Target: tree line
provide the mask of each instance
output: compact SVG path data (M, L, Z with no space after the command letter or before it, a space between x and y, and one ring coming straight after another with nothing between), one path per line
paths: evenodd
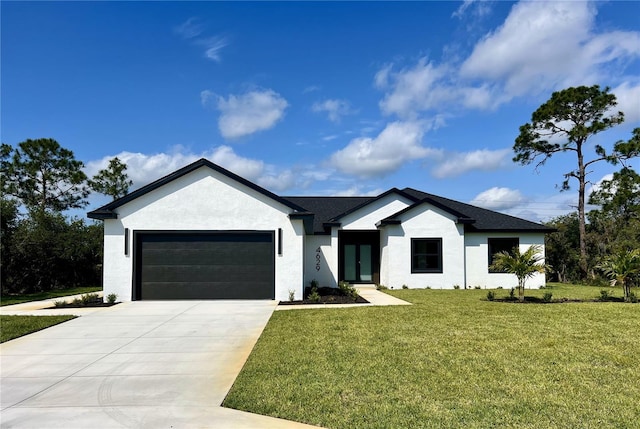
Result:
M625 281L637 284L640 272L640 176L631 167L628 161L640 155L640 128L634 128L630 140L615 142L609 150L601 145L590 145L589 140L595 135L624 122L624 113L616 110L617 98L606 89L596 85L569 88L556 92L532 114L531 121L521 126L514 145L514 162L541 168L549 158L563 153L575 155L575 168L563 174L561 191L568 191L575 180L578 186L578 212L558 217L546 223L558 231L548 235L546 241L546 263L552 267L551 279L563 282L598 281L605 274L614 279L623 270ZM101 284L103 225L99 223L67 218L62 212L85 207L90 193L97 192L116 199L127 194L132 182L126 174L127 166L117 158L111 159L108 166L89 179L83 171L85 165L53 139L28 139L15 147L5 144L0 145L1 235L2 293L25 293L67 287ZM587 195L590 167L599 161L622 167L610 180L604 181L595 192ZM586 211L586 202L600 206L598 210Z
M84 208L88 203L87 199L92 191L110 196L115 199L127 194L132 182L126 175L127 166L117 158L111 159L108 166L89 179L83 171L84 164L75 158L73 152L64 148L55 139L43 138L21 142L15 147L3 143L0 147L0 187L2 194L0 201L1 221L0 254L2 270L1 283L2 294L15 294L28 293L80 286L97 285L102 283L103 224L65 216L65 210Z

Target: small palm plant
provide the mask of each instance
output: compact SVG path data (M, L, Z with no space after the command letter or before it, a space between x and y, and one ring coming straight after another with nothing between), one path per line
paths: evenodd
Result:
M625 302L631 301L631 288L635 278L640 276L640 249L635 249L611 255L597 266L612 282L612 286L618 283L623 287Z
M544 263L544 258L541 252L542 249L540 245L532 245L522 254L517 246L510 252L503 251L495 254L493 263L491 269L497 271L508 273L515 274L518 280L518 297L520 302L524 302L524 290L527 279L538 273L544 273L547 267Z

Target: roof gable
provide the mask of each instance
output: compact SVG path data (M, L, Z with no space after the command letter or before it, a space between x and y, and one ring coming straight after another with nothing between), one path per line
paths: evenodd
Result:
M378 227L393 224L400 224L402 215L415 209L425 204L428 204L442 210L455 218L457 223L467 224L471 224L475 222L475 220L456 210L428 197L426 197L384 219L382 219L377 225Z
M442 206L441 208L447 207L452 213L457 212L465 218L471 221L465 221L465 231L470 232L477 232L481 231L486 232L498 231L511 232L538 232L542 233L556 231L544 225L501 213L442 197L410 188L404 188L402 191L417 198L434 204L438 204Z
M458 223L463 223L467 232L493 231L514 232L533 232L542 233L556 231L544 225L424 192L410 188L399 189L393 188L375 197L307 197L301 196L281 197L203 158L103 206L88 213L88 217L95 219L116 219L118 215L115 209L163 186L200 168L208 168L233 180L291 209L290 218L303 220L307 233L324 234L330 232L332 226L339 226L345 217L391 194L396 194L412 202L409 206L380 221L379 226L402 223L399 216L423 204L429 204L449 213L456 218Z
M290 208L298 215L308 214L306 210L247 180L217 165L206 159L203 158L176 171L132 192L101 207L88 213L88 218L99 219L113 219L117 218L117 214L114 210L119 207L155 190L202 167L209 168L243 185L268 197L273 200Z

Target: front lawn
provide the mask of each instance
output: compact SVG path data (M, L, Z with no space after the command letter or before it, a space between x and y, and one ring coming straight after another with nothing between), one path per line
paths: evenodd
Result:
M543 304L523 304L486 301L486 290L395 290L388 293L416 304L412 306L351 308L275 312L224 403L228 407L333 428L475 428L498 427L527 428L561 428L594 427L637 428L640 418L638 373L640 304L601 302ZM553 292L553 298L595 299L602 288L580 286L553 285L545 290L527 290L525 295L542 297L545 292ZM497 296L508 295L509 290L496 290Z
M36 293L17 295L2 295L0 298L0 306L17 304L27 302L36 301L67 296L71 295L91 293L94 292L102 291L102 287L78 287L74 288L64 289Z
M76 317L71 315L47 316L33 316L11 315L0 315L0 342L5 342L49 327L72 319Z

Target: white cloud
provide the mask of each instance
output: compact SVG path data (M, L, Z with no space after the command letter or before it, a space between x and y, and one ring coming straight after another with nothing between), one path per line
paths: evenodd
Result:
M490 6L488 1L480 0L464 0L463 4L452 14L452 16L461 19L465 15L468 9L472 9L473 10L472 14L477 17L482 17L487 15L491 10Z
M222 145L202 153L197 154L186 151L178 145L169 153L146 154L123 151L115 155L110 155L87 163L85 172L90 178L100 170L107 167L110 159L117 157L127 165L127 174L134 183L133 188L141 187L177 170L201 158L205 158L249 180L259 180L265 172L266 166L262 161L238 156L231 147Z
M296 176L294 172L290 170L285 170L279 173L273 172L266 174L261 177L257 181L259 185L268 189L275 192L280 192L292 188L296 183Z
M453 105L474 109L485 109L492 108L497 105L493 89L487 84L481 84L473 86L462 83L456 78L456 68L447 63L437 64L422 57L416 65L396 72L388 65L375 76L376 86L381 89L389 89L379 104L382 112L388 115L395 114L403 118L416 118L421 111L440 111Z
M546 222L554 218L577 211L577 196L573 193L559 192L553 195L539 196L535 199L527 199L521 204L510 209L504 210L504 212L510 215L530 220L536 222Z
M591 185L587 191L586 194L587 194L586 199L588 201L590 196L595 192L601 191L603 182L607 181L611 181L613 178L613 173L612 173L604 175L600 180L599 180Z
M476 0L464 0L462 5L460 5L458 9L452 14L452 17L457 17L459 18L463 16L465 12Z
M521 191L503 187L493 187L477 195L471 202L471 204L493 210L502 210L511 209L520 205L526 200L520 192Z
M387 64L377 72L374 77L374 86L379 89L387 89L390 83L390 75L394 64Z
M509 162L509 155L512 149L491 150L483 149L470 152L447 154L442 158L447 160L438 165L432 172L435 177L440 178L455 177L473 170L488 171L493 171L505 167Z
M421 143L424 132L424 125L417 122L394 122L387 125L385 129L375 138L361 137L354 139L344 148L334 153L330 159L330 163L341 172L365 178L384 175L399 169L403 163L433 155L436 151L422 146Z
M621 81L626 65L640 56L640 31L596 31L597 2L568 2L524 1L514 5L503 24L479 40L468 57L460 61L455 52L448 52L449 59L439 62L422 57L414 65L399 68L392 64L385 64L374 76L374 86L386 92L379 105L383 113L397 115L402 118L416 119L423 111L442 111L453 107L480 110L493 109L517 97L536 95L576 85L591 85L603 81ZM479 8L485 2L465 1L453 16L461 16L469 7Z
M279 94L272 90L267 89L265 90L255 90L239 95L230 95L226 100L223 96L218 96L217 107L221 114L218 121L218 124L221 135L226 139L232 139L241 137L272 128L277 122L283 118L286 109L288 105L287 101Z
M402 117L415 117L415 112L438 107L444 99L450 98L446 86L442 81L448 74L447 65L436 65L422 57L414 67L397 72L393 72L391 66L387 66L377 73L375 79L378 88L391 88L391 92L388 92L380 103L381 110L386 114L394 113Z
M208 59L218 62L221 62L220 51L229 44L228 38L223 36L200 37L204 29L204 24L196 17L192 17L187 20L178 26L174 27L174 32L182 38L191 42L192 44L202 46L205 48L204 56Z
M264 172L265 168L265 165L263 161L242 157L236 154L231 147L223 145L218 147L204 156L204 157L217 164L249 180L259 180Z
M205 90L201 91L200 96L201 103L203 107L208 105L211 101L211 100L216 98L217 96L215 93L209 90Z
M209 59L217 62L221 62L220 51L229 44L227 37L216 36L198 40L197 43L205 47L205 57Z
M107 167L109 160L117 156L121 161L127 164L127 174L133 182L132 190L148 184L177 170L201 158L205 158L222 167L273 192L280 193L290 189L306 189L316 182L322 182L335 178L335 170L331 168L322 168L316 165L301 165L291 168L283 169L257 159L245 158L235 153L232 147L224 145L199 153L194 153L179 145L165 153L147 154L123 151L115 155L106 156L100 159L91 161L86 164L85 172L90 178L100 170ZM107 201L97 198L98 204L103 204Z
M384 192L384 191L379 188L367 191L363 191L361 186L357 185L354 185L349 188L337 191L330 195L337 196L377 196Z
M180 36L185 39L190 39L198 36L202 33L203 29L203 25L197 17L191 17L184 22L178 26L174 27L174 32Z
M617 31L599 34L595 34L593 29L597 12L595 2L521 2L514 5L504 23L492 33L486 35L475 47L472 53L459 69L461 78L478 79L496 83L501 89L501 103L512 98L573 85L585 84L590 85L606 75L606 66L621 59L640 55L640 33Z
M335 123L340 122L341 117L355 113L351 108L349 102L345 100L333 99L328 99L321 102L314 103L311 109L315 112L327 112L329 120Z
M618 104L614 110L616 111L622 111L625 115L625 122L637 123L640 122L640 84L633 86L629 82L625 82L610 91L617 96L616 97Z

